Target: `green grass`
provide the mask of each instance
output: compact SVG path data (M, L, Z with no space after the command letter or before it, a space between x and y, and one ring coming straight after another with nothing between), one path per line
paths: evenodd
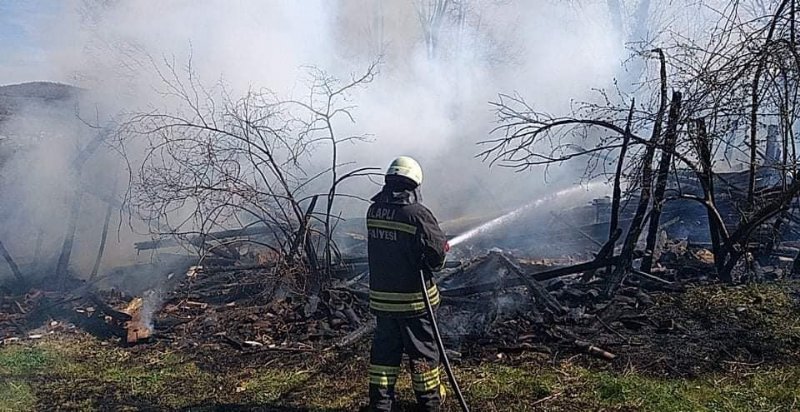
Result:
M487 399L518 397L522 394L527 398L534 401L551 395L558 381L552 373L539 373L523 368L494 364L489 364L475 370L472 376L464 376L471 381L467 388L472 397L478 400ZM524 391L519 390L524 387Z
M140 352L135 354L125 349L99 345L95 340L61 340L0 348L0 411L17 411L51 409L57 406L67 410L95 410L110 403L120 410L132 410L146 408L171 409L197 405L224 404L281 404L320 410L352 410L366 400L365 358L361 358L328 374L292 367L256 367L219 374L200 369L196 364L173 352ZM800 366L763 366L712 374L695 379L663 379L628 373L590 369L566 362L552 366L547 358L532 358L514 365L497 362L463 365L457 371L463 388L474 410L529 410L531 404L538 401L540 410L577 410L698 411L789 411L800 407ZM401 399L408 403L413 401L408 375L403 374L398 387ZM457 404L451 396L447 410L455 410Z
M13 379L9 380L3 379L0 382L0 412L23 411L33 411L36 399L29 384L21 380Z
M73 381L84 382L89 386L94 385L111 389L111 393L102 395L112 400L133 407L145 405L157 405L164 408L180 408L200 402L214 402L219 386L213 375L199 369L197 365L172 352L143 353L139 355L133 355L128 351L120 348L95 346L85 349L69 345L63 348L64 361L55 366L56 379L50 384L51 391L58 394L67 393Z
M583 369L580 373L585 377L588 391L584 392L581 396L596 400L599 406L610 408L618 408L627 407L643 411L790 411L800 407L800 367L785 367L783 368L760 368L740 374L712 375L697 379L684 380L674 379L659 379L632 374L618 375L606 372L591 372Z
M252 378L245 381L239 386L247 397L258 403L269 403L277 401L282 395L306 382L309 375L307 371L267 370L255 374Z
M732 287L718 285L690 288L684 295L673 297L680 300L681 306L701 319L717 322L724 321L735 322L743 326L769 334L777 340L783 342L800 341L800 309L796 297L791 295L792 290L797 290L797 281L763 283Z
M32 347L13 346L0 351L0 411L23 411L34 410L36 399L31 386L27 380L43 371L51 364L56 354L42 348Z
M28 376L40 372L51 363L56 355L52 352L42 347L32 347L10 346L12 347L0 351L0 375Z

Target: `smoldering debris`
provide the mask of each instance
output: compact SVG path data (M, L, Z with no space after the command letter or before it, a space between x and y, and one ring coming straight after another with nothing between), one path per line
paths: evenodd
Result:
M677 300L686 288L711 282L707 274L715 269L707 246L682 240L666 239L651 273L630 273L610 299L603 294L609 267L620 259L601 250L588 260L577 255L546 259L529 259L498 249L462 256L436 275L443 301L437 313L446 343L453 353L465 358L534 352L564 355L582 353L600 362L627 362L639 368L670 375L689 376L705 363L697 359L720 350L718 337L730 332L721 325L709 329L679 306L663 303ZM362 257L352 256L342 260L329 287L317 294L308 293L302 272L292 273L272 262L257 263L221 261L206 266L187 265L156 290L145 291L139 296L97 290L80 282L72 283L68 293L33 289L23 294L0 293L0 337L8 344L58 333L88 333L121 345L167 347L175 350L226 351L249 354L270 353L320 353L332 349L345 350L365 344L375 323L368 311L368 279ZM794 260L784 257L797 249L793 242L784 242L759 266L760 280L790 279ZM738 343L760 347L754 336ZM645 362L657 353L659 362ZM686 338L695 343L686 348Z

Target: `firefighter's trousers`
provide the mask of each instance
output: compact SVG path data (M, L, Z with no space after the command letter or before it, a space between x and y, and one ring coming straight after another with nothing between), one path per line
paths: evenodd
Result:
M421 411L439 411L440 403L440 383L439 352L435 341L431 321L427 317L395 318L377 316L377 323L374 335L369 372L370 411L390 411L395 398L395 384L399 373L403 351L409 356L412 377L412 385Z

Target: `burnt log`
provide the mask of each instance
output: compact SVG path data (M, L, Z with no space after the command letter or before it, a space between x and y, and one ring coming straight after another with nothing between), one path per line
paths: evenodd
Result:
M354 331L343 337L333 344L329 349L339 349L347 347L357 343L363 339L371 333L375 329L376 325L374 320L364 324L360 327Z
M504 255L498 253L498 256L501 262L520 279L535 299L558 315L564 315L568 310L565 308L552 297L547 290L535 281L530 279L519 266Z
M127 322L132 320L133 318L130 314L117 310L108 305L93 292L88 292L87 296L91 302L92 301L94 305L96 305L101 312L110 317L116 321L122 323Z
M537 281L543 281L565 276L581 273L588 271L595 270L611 265L616 265L620 257L613 257L604 259L598 259L574 265L567 266L530 274L525 272L525 277ZM525 282L518 277L513 279L506 279L501 282L487 282L463 287L446 289L440 290L440 295L444 297L460 297L474 294L506 289L514 287L525 286Z
M107 240L110 221L113 210L113 203L108 202L105 214L103 227L102 229L100 242L97 255L89 279L90 281L96 278L99 271L100 266L104 253ZM116 194L117 180L115 176L112 192L112 196Z

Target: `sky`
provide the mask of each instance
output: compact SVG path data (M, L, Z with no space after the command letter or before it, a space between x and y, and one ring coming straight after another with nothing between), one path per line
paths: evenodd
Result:
M6 84L37 80L67 80L48 78L54 74L46 65L47 59L43 45L46 41L45 32L42 28L49 21L56 18L63 10L65 3L57 0L0 0L0 54L3 58L0 64L0 84Z

